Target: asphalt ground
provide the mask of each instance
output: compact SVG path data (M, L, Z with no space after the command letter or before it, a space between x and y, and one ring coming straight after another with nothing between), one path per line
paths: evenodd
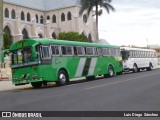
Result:
M52 85L48 87L44 87L40 89L34 89L31 87L24 87L11 90L3 91L0 92L0 111L58 111L160 111L160 68L152 71L144 71L137 73L129 73L124 75L120 75L112 78L98 78L92 81L80 80L71 82L71 84L65 86L59 87ZM82 117L81 117L80 120L87 119ZM97 118L86 118L93 120ZM144 118L144 120L151 120L148 118ZM109 119L119 119L117 118L106 118ZM159 118L151 118L155 119L159 120ZM57 119L64 119L62 118L54 118ZM104 117L100 119L105 119ZM133 117L129 119L134 119ZM75 118L70 118L73 119ZM127 118L122 118L125 119Z

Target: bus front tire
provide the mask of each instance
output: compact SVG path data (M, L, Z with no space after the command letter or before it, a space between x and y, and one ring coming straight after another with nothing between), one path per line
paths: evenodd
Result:
M68 84L68 80L69 82L67 74L64 70L60 70L58 74L58 81L55 83L59 86L63 86L67 84Z
M148 69L147 67L147 71L152 71L152 64L150 62Z
M42 86L42 82L33 82L31 83L32 87L37 88L41 88Z
M135 73L139 72L138 71L137 65L134 65L133 68L133 72Z

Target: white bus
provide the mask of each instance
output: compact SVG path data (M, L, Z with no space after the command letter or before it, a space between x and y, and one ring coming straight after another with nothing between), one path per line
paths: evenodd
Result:
M121 47L121 52L123 61L123 65L124 71L131 71L135 72L135 73L140 71L142 68L142 70L146 69L146 70L150 71L154 68L156 68L158 64L158 60L157 55L155 50L148 49L136 48L125 47Z

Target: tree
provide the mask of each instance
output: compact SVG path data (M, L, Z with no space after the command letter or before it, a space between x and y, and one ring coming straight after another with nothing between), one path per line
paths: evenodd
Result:
M115 8L110 4L112 0L81 0L81 4L82 6L79 12L80 15L82 15L82 14L86 9L87 11L88 17L95 6L95 14L94 14L96 17L96 32L97 40L99 40L98 25L98 16L99 16L103 13L102 9L99 10L99 5L100 7L101 8L107 9L106 10L108 13L109 15L110 11L110 10L115 11Z
M63 40L75 41L84 42L88 42L89 41L87 37L83 34L79 34L78 32L63 32L59 34L58 39Z
M3 33L3 40L4 46L3 44L4 48L5 49L9 49L12 43L12 36L9 35L5 33Z

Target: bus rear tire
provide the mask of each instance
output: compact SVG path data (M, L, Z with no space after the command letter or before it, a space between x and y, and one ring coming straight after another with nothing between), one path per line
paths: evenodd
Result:
M150 62L148 69L147 67L147 71L152 71L152 64Z
M41 88L42 86L42 82L33 82L31 83L32 87L37 88Z
M105 79L106 78L115 76L114 75L114 68L110 65L108 68L108 74L104 74Z
M58 81L55 83L59 86L63 86L67 84L68 84L69 80L68 81L68 76L66 72L67 71L61 70L60 70L58 74Z

